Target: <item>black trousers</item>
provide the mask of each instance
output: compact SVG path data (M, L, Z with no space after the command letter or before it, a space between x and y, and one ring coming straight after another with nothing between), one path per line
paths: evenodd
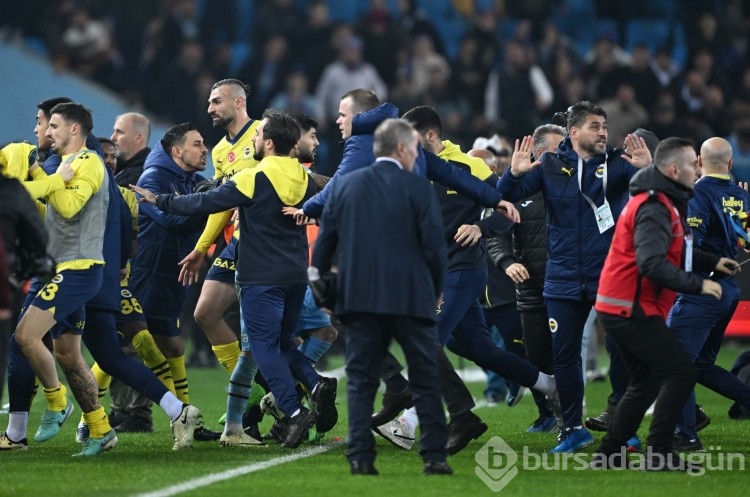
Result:
M373 462L375 458L375 441L371 431L371 420L376 392L379 385L379 376L392 338L396 340L403 349L409 370L409 381L420 422L420 453L424 461L445 462L447 436L445 420L442 405L436 358L438 339L437 330L434 325L427 325L424 321L408 317L365 313L356 313L345 316L344 322L349 328L345 335L346 347L347 398L348 402L349 432L347 456L350 461Z
M614 339L630 376L628 387L619 403L598 451L605 454L616 453L638 429L649 406L656 400L655 408L646 444L655 453L665 454L672 452L674 431L682 410L694 387L697 375L691 358L660 316L646 317L641 313L630 318L625 318L598 312L598 318L608 334Z
M448 358L443 347L436 341L436 357L440 386L450 419L454 419L458 416L470 412L475 406L473 397L461 378L457 374L453 365ZM385 357L380 375L381 379L385 381L400 373L404 369L398 361L389 351Z

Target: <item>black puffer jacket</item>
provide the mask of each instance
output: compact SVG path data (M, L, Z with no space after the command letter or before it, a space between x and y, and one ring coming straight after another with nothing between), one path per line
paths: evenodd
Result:
M516 262L523 264L530 274L529 280L517 285L516 289L517 307L519 311L531 311L540 309L544 307L543 291L544 287L545 270L547 261L547 228L546 211L543 193L540 192L515 204L521 216L521 222L513 227L512 234L512 241L505 237L488 238L487 247L490 259L495 266L504 272L508 266Z

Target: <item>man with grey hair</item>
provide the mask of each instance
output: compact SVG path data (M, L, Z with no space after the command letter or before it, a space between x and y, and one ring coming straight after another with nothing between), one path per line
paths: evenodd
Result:
M337 244L342 254L359 254L356 258L341 258L339 265L334 313L348 328L346 339L346 361L349 428L347 455L353 474L375 475L375 441L371 432L371 412L379 382L379 374L392 337L403 347L409 369L410 383L421 424L420 453L424 461L424 474L452 474L452 469L445 463L447 436L436 363L437 334L435 308L442 290L446 266L446 246L442 238L443 224L437 201L430 184L425 178L410 173L417 156L418 134L404 119L386 119L375 130L373 148L377 159L373 164L342 177L333 187L323 213L321 228L314 251L310 276L314 291L322 279L328 278Z
M113 126L113 132L110 138L118 150L118 159L115 180L119 186L127 187L131 184L136 184L142 173L145 160L151 150L148 146L151 131L149 119L144 115L134 112L118 115Z
M543 193L539 192L516 203L521 219L506 236L489 238L487 242L488 254L491 263L506 274L515 283L515 299L520 318L526 357L543 372L550 375L554 373L552 346L552 340L549 329L547 312L543 296L543 292L547 254L547 234L546 205ZM564 127L552 124L544 124L536 128L532 136L532 153L535 160L539 160L545 152L555 153L560 142L568 135ZM539 416L528 428L527 432L547 432L553 430L557 425L554 415L545 401L544 396L534 393L534 398L538 408ZM509 385L508 405L514 405L513 401L517 402L522 392L514 393L514 385Z

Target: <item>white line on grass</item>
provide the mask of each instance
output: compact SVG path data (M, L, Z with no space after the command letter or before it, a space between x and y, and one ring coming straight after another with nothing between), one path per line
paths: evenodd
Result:
M198 478L150 492L136 494L135 497L168 497L200 488L222 481L227 480L287 463L306 458L323 453L333 448L336 444L329 444L306 449L287 456L284 456L236 468L218 473L214 473Z

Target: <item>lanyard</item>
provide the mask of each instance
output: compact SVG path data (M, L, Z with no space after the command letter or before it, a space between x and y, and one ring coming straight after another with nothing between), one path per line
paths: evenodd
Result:
M582 188L583 160L579 155L578 162L578 180L579 190L584 198L595 212L597 211L597 207L593 200L584 193ZM607 176L607 159L609 155L605 154L605 160L603 164L603 175L602 179L603 187L604 200L604 204L608 203L606 198Z

